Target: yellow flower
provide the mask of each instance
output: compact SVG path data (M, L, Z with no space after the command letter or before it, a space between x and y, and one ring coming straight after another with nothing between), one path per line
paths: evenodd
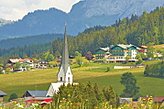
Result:
M141 105L142 107L146 105L142 103Z

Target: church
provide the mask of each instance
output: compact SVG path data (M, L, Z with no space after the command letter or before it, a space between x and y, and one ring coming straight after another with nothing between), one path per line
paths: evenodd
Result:
M55 83L51 83L50 87L49 88L46 96L48 97L52 97L53 95L59 91L60 85L61 87L64 83L64 85L72 84L76 84L78 83L73 83L73 74L72 74L69 62L69 58L68 45L66 31L66 27L65 25L64 40L64 44L62 58L61 64L57 77L57 82Z

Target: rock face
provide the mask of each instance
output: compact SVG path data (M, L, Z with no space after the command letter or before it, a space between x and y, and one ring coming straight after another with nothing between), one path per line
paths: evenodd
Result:
M63 12L59 10L52 8L48 10L37 10L32 13L28 13L23 19L18 21L11 24L5 25L1 27L0 28L0 39L4 39L9 37L22 36L33 35L51 33L62 33L65 22L67 23L68 30L68 34L75 35L79 33L80 32L84 31L84 29L98 25L107 26L115 23L115 21L122 18L129 17L133 14L140 15L145 11L149 12L159 6L164 6L164 0L84 0L86 1L81 1L73 6L72 10L68 13Z

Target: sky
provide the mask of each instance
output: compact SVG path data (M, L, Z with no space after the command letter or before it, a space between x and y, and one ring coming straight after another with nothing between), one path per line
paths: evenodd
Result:
M15 20L21 19L29 12L33 12L34 10L41 9L48 9L54 7L68 13L71 9L74 4L80 1L81 0L0 0L0 18L4 18L2 19L17 21Z

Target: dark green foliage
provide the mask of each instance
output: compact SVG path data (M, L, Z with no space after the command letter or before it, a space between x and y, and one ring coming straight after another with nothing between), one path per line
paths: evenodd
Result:
M44 52L48 51L48 50L52 51L52 42L56 39L62 36L62 34L43 34L45 35L28 36L29 37L18 38L8 39L0 41L0 56L7 57L22 57L22 58L27 56L28 57L36 57L43 53Z
M18 97L16 93L13 93L9 96L11 97L7 100L10 101L14 99L17 99Z
M53 41L58 38L62 37L64 35L60 34L43 34L39 35L36 35L23 37L17 38L13 38L2 40L0 40L0 48L3 49L8 49L12 48L21 47L33 45L40 45L49 43Z
M142 64L144 56L144 54L140 53L142 54L137 54L136 59L138 59L138 62L137 60L136 65L138 65Z
M123 97L131 97L136 99L137 96L138 98L139 92L139 86L138 88L136 84L137 82L133 74L129 72L126 73L124 73L121 78L121 81L120 81L123 86L124 84L125 88L126 89L124 89L122 94L120 95Z
M6 49L0 49L0 56L7 58L8 57L13 57L11 58L20 57L22 58L27 57L37 57L44 52L52 49L52 48L51 44L44 44L42 45L36 45L26 46L19 48L21 47L16 48Z
M144 74L146 76L155 77L164 78L164 62L160 62L156 64L147 65L145 69Z
M76 106L81 109L93 109L94 107L98 107L103 105L103 104L107 103L108 106L113 105L111 106L116 107L117 105L117 96L113 90L113 88L112 87L106 88L102 91L100 91L97 84L93 85L90 83L86 84L88 85L81 85L83 84L75 85L69 85L60 87L59 91L58 93L54 95L55 103L56 108L58 109L59 105L63 105L63 103L69 107L70 109Z
M83 63L82 54L80 52L76 51L75 54L75 59L77 64L81 67Z

